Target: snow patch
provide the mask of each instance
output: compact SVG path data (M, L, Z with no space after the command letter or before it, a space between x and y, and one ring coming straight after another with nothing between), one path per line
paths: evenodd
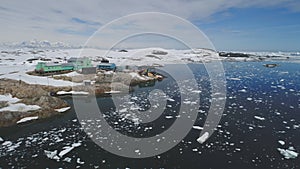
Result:
M13 96L10 94L6 94L8 95L0 95L0 102L6 101L11 104L14 103L18 102L19 101L21 100L15 97L11 97Z
M66 111L70 109L72 107L66 107L64 108L56 109L54 110L61 113Z
M32 117L27 117L23 118L16 122L17 124L22 123L29 121L35 120L38 119L38 116L30 116Z
M65 95L69 94L76 95L88 95L89 93L88 92L80 91L68 91L70 92L63 91L59 91L55 94L60 95Z
M0 101L3 101L8 103L8 105L6 107L0 108L0 112L3 111L7 111L20 112L24 112L36 110L40 109L42 107L35 105L28 105L21 103L16 103L22 99L15 98L17 97L12 97L11 93L6 95L0 95Z
M110 90L112 91L108 91L104 93L111 94L121 93L121 91L120 91Z
M20 112L24 112L36 110L40 109L42 107L35 105L28 105L21 103L17 103L13 104L10 104L6 107L0 109L0 111L7 111Z

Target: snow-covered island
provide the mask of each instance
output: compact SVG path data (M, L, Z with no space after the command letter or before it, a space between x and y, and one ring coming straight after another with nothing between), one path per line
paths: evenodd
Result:
M62 43L52 45L49 43L44 42L40 45L23 43L22 46L6 46L0 48L0 111L1 115L0 122L0 126L6 126L28 121L23 118L34 117L29 119L36 119L48 117L68 110L69 105L56 95L71 95L106 94L127 92L131 90L131 86L143 82L155 80L155 78L139 74L137 67L156 67L168 64L200 63L218 61L257 61L277 59L291 59L294 55L283 53L243 53L219 52L208 49L193 49L183 50L155 48L113 50L109 51L101 49L91 48L73 48L70 46L64 47ZM67 59L73 57L77 58L86 57L92 61L92 65L96 66L104 59L116 64L119 69L117 72L109 71L102 71L92 74L81 74L75 71L68 73L63 73L47 75L35 75L28 73L34 71L37 64L41 62L60 64L65 64Z

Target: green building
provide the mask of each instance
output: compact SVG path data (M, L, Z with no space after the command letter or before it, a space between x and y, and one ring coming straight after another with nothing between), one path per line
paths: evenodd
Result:
M84 68L88 68L92 67L92 64L90 59L86 57L82 57L84 58L70 58L68 61L68 63L59 64L53 63L39 62L36 66L35 71L39 73L59 72L64 71L69 71L78 70Z
M71 64L55 64L51 63L39 62L36 66L35 71L41 73L53 72L66 71L72 71L74 68L75 67Z
M72 57L66 61L70 64L73 64L74 66L74 70L78 70L83 68L92 67L92 64L90 59L86 57L78 58Z

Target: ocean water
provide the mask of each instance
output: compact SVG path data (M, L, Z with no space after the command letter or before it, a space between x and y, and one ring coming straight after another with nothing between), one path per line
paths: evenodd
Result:
M214 133L204 144L200 144L196 140L206 119L211 102L212 94L208 75L203 64L192 64L188 66L193 73L197 82L199 92L200 104L196 106L198 110L196 121L190 126L194 126L178 144L169 150L161 154L145 158L129 158L116 155L105 150L93 142L94 138L101 139L105 136L92 131L106 130L103 127L103 121L93 118L86 108L87 114L78 120L76 110L73 106L67 113L47 119L38 120L33 122L0 129L0 168L7 168L121 168L190 168L211 168L218 169L247 168L251 169L256 168L299 168L300 162L299 157L288 159L277 148L285 150L289 149L296 153L300 153L300 77L300 70L299 63L292 63L280 61L272 62L223 62L226 78L226 102L222 118ZM162 81L134 87L134 92L126 95L117 95L96 98L101 114L111 127L122 134L138 138L145 138L155 136L171 128L180 117L178 112L182 104L193 104L193 100L183 100L179 86L184 86L186 91L190 89L189 81L177 81L166 72L161 72L169 77ZM139 122L139 113L164 104L157 97L163 97L167 102L160 116L148 123ZM278 63L276 68L267 68L262 65L268 63ZM92 102L93 98L82 98L83 102ZM73 105L72 98L65 97L66 101ZM154 97L154 102L150 102L149 96ZM166 93L162 96L158 89ZM151 113L154 113L160 109L153 109ZM111 143L118 143L115 138ZM119 104L113 105L117 99Z

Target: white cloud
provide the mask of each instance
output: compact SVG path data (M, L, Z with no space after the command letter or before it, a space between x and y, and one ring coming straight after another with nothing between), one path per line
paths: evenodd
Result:
M211 0L153 0L149 1L133 0L114 0L110 1L102 0L88 0L84 1L80 0L28 0L24 1L18 0L2 0L0 6L0 23L1 21L0 33L2 41L17 41L35 39L46 39L54 41L63 41L80 44L84 42L91 33L102 25L107 23L114 19L130 14L138 12L147 12L151 11L169 13L192 21L205 19L218 12L225 11L230 8L265 7L284 7L294 11L299 11L300 7L300 3L295 0L276 0L278 1L262 0L251 1L245 0L231 0L227 1ZM80 23L82 21L86 23Z

